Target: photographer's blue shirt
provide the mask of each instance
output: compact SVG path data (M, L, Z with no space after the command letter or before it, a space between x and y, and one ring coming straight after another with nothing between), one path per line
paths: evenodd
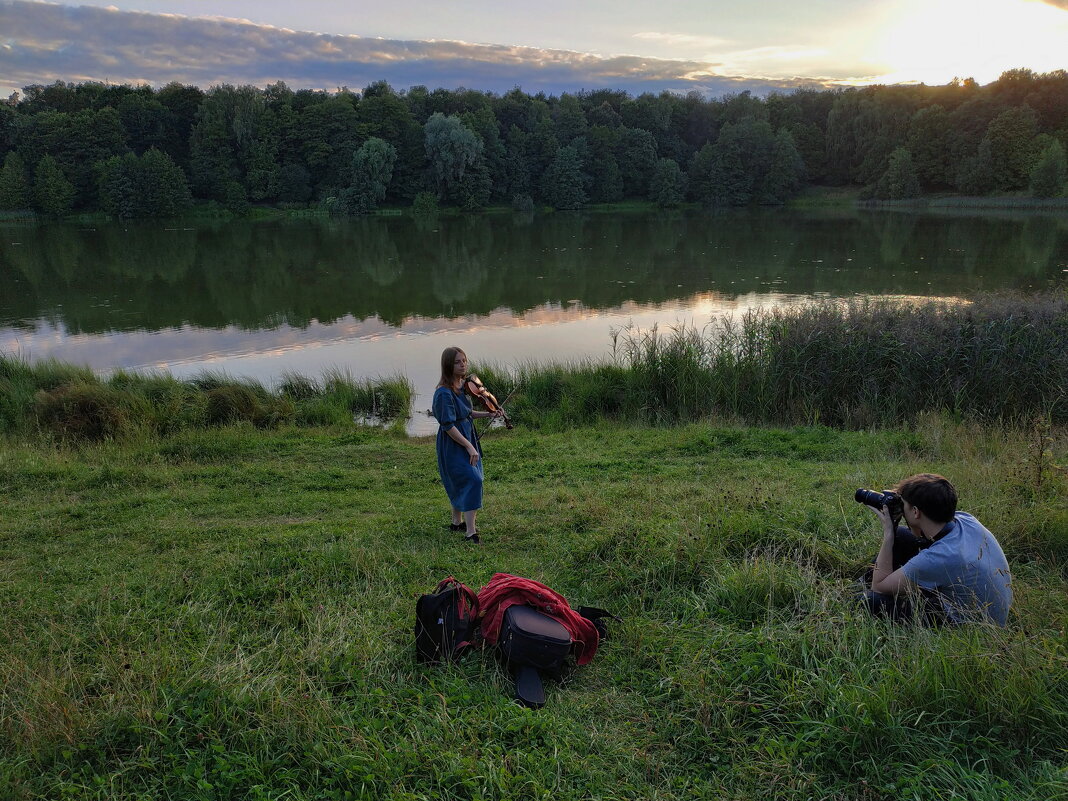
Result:
M901 568L905 576L920 587L937 592L941 598L947 619L956 623L984 621L1005 625L1012 600L1011 580L1006 558L996 539L973 515L959 511L938 539L929 547L921 551Z

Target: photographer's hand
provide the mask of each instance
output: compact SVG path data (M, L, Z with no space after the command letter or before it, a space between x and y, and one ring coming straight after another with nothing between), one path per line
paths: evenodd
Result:
M882 594L896 595L903 590L908 581L900 569L895 571L893 567L893 551L896 533L893 519L886 505L873 510L882 523L883 531L883 537L881 546L877 556L871 584L873 590Z
M889 537L892 543L895 533L894 521L887 506L884 505L878 508L870 507L882 524L884 537Z

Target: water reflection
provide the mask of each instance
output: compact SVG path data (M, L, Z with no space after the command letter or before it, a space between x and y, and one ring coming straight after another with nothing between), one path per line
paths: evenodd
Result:
M977 290L1045 285L1068 269L1068 220L1038 216L883 213L843 211L803 214L774 211L749 211L718 215L696 213L507 215L415 220L406 216L345 220L298 220L204 224L158 223L100 225L94 228L62 225L0 227L0 350L88 363L97 368L155 366L184 370L212 364L240 373L294 369L312 373L329 358L366 375L404 369L411 359L424 371L427 355L451 337L476 338L472 352L500 354L500 361L604 352L610 327L632 319L640 324L691 319L702 325L713 312L821 295L964 295Z

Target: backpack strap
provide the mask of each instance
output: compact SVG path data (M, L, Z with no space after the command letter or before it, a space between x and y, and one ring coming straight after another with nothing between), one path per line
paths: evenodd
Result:
M471 588L451 576L438 583L435 592L440 592L445 589L451 587L455 588L460 599L460 613L469 617L471 624L472 639L468 640L462 640L454 645L452 655L454 659L459 659L465 651L475 643L479 629L478 622L480 615L480 606L477 596Z

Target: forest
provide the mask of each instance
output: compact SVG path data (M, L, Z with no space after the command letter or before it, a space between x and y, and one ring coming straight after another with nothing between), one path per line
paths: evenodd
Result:
M292 90L281 82L264 87L220 85L207 89L173 83L161 88L88 82L29 86L0 104L0 213L36 212L46 217L98 210L120 218L175 216L193 206L242 216L252 204L360 215L381 207L480 209L490 207L577 209L587 205L639 200L667 207L689 202L713 207L782 203L807 185L856 188L864 199L901 200L935 194L1061 197L1065 194L1068 135L1068 72L1018 69L985 86L966 78L942 86L904 85L799 90L757 98L746 92L709 100L695 92L631 95L606 89L553 96L514 89L506 93L412 87L401 92L380 81L358 91Z

